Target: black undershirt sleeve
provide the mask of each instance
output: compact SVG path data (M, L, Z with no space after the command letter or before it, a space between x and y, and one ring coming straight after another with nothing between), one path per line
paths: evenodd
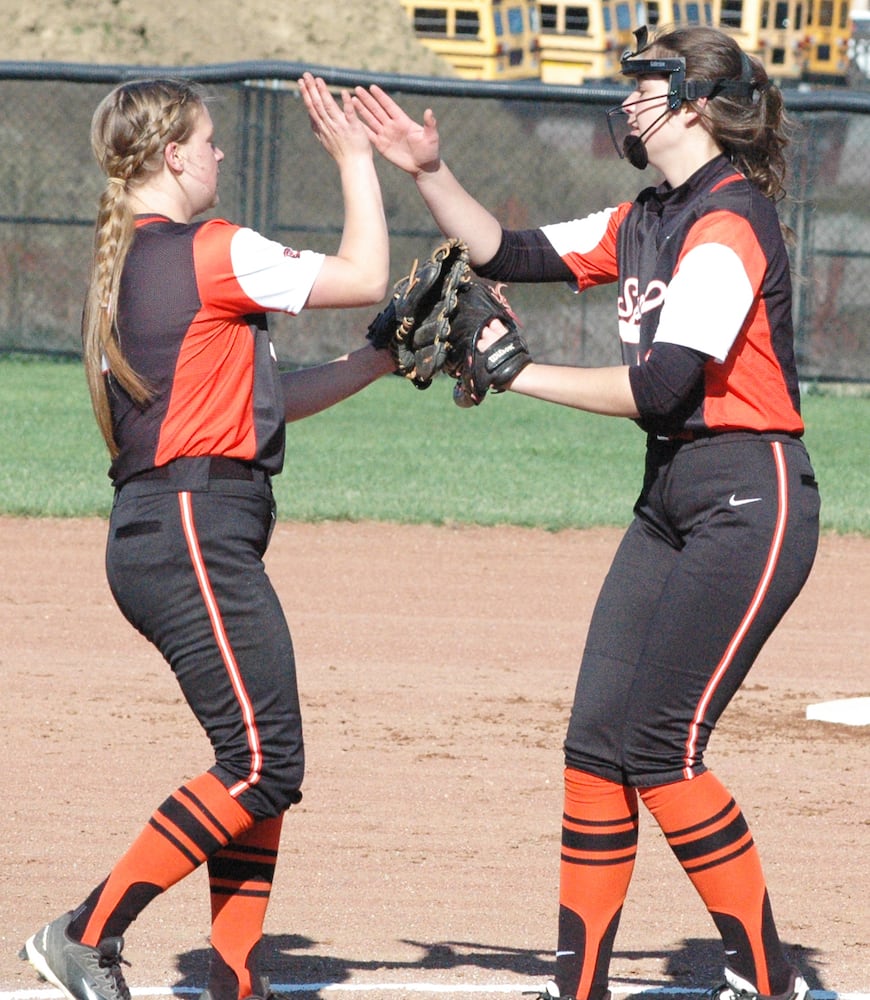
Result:
M483 265L473 268L480 276L488 279L509 282L551 282L558 281L575 282L576 278L540 229L523 230L503 230L501 243L494 257Z
M641 419L658 419L675 416L693 400L701 386L704 366L709 355L684 346L666 343L655 343L643 362L629 367L629 381Z
M680 345L656 342L643 363L629 367L630 384L641 419L657 421L677 417L686 410L694 407L698 393L703 391L703 367L709 357L703 353ZM492 260L474 268L481 277L509 282L548 282L559 281L574 282L576 278L540 229L524 230L503 230L501 244Z

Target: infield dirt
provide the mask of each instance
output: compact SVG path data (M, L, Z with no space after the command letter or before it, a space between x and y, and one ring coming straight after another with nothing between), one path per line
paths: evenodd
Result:
M277 984L340 982L388 998L404 993L371 989L380 983L428 983L444 989L493 984L519 989L540 983L552 969L561 806L561 743L590 609L618 538L616 530L550 533L524 529L407 527L386 524L278 524L266 562L295 634L308 752L305 798L288 816L267 927L270 977ZM90 891L167 794L209 765L210 750L158 654L121 619L103 576L104 521L0 519L4 571L0 580L5 776L0 835L3 845L0 992L39 988L35 973L15 956L25 937ZM870 539L825 536L809 582L720 723L706 758L741 803L760 847L781 934L814 989L868 992L870 729L805 721L808 703L868 694ZM714 928L648 815L642 814L639 858L616 945L612 982L616 992L645 985L702 990L715 982L721 957ZM135 989L202 985L208 930L207 881L201 870L152 903L127 934L128 981Z

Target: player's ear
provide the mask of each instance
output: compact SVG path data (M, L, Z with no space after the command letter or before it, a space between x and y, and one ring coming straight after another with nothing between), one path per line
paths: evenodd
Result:
M681 110L687 115L687 122L691 124L703 118L708 101L707 97L700 97L693 101L685 101L682 106Z
M172 141L166 144L164 148L163 155L164 161L169 168L174 173L178 173L182 172L184 165L184 159L179 142Z

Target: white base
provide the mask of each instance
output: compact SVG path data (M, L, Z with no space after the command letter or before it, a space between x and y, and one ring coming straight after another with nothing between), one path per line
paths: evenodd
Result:
M870 697L856 697L809 705L806 710L806 719L856 726L870 725Z

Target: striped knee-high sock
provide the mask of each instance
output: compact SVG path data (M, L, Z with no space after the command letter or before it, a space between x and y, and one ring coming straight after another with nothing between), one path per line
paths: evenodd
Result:
M601 1000L608 988L608 972L615 934L635 862L638 834L637 796L633 789L566 767L560 874L559 921L555 979L561 995L588 1000Z
M774 995L787 989L790 973L775 926L758 852L743 814L727 789L709 771L693 779L657 787L639 789L642 800L658 822L670 846L710 913L723 940L726 965L754 985L761 994Z
M212 920L211 943L212 951L209 978L209 991L213 1000L241 1000L252 995L262 995L263 984L258 962L258 945L261 939L276 865L283 819L283 815L273 819L261 820L248 831L209 858L208 865Z
M151 900L194 870L212 854L250 828L254 821L250 813L240 806L221 782L210 773L205 773L181 787L160 806L106 879L75 912L68 932L72 938L95 948L104 937L121 935Z

